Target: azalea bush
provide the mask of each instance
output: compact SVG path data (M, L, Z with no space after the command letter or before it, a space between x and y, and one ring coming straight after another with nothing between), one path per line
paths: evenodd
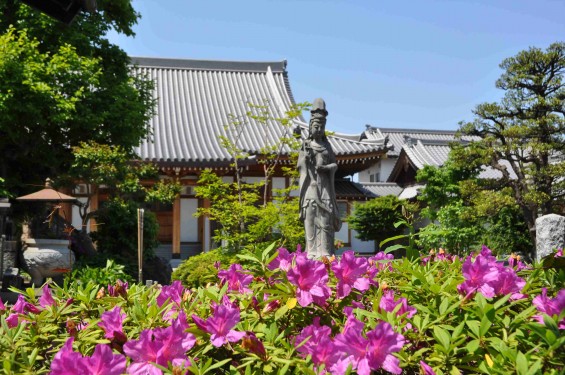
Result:
M16 304L0 304L0 352L5 353L2 368L5 373L98 374L338 374L405 373L446 374L469 373L504 374L563 373L565 360L565 275L556 261L533 267L524 264L516 257L498 261L487 247L464 258L433 252L416 260L392 259L391 255L380 253L370 258L357 257L350 250L338 258L308 259L305 253L271 246L263 251L238 254L244 265L233 263L227 268L219 268L215 282L199 288L186 288L178 280L169 285L149 287L117 281L109 286L91 282L71 282L60 286L45 284L39 297L33 289L22 291ZM554 255L560 260L563 252Z

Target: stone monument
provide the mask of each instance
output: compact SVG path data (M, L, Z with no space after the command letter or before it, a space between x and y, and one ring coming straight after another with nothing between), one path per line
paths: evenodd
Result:
M543 216L536 219L536 249L535 260L539 261L561 248L565 248L565 217L554 214L551 214Z
M324 100L319 98L314 100L311 110L311 116L307 138L303 140L298 160L300 199L300 219L304 224L305 229L306 251L310 258L318 258L333 255L335 251L334 244L335 232L340 230L341 224L335 194L334 179L337 168L335 155L325 133L326 118L328 114Z

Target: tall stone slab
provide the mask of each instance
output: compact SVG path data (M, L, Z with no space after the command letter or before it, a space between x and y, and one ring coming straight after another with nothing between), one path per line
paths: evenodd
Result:
M542 216L536 219L536 260L538 261L552 253L557 249L565 247L565 217L554 214L551 214Z

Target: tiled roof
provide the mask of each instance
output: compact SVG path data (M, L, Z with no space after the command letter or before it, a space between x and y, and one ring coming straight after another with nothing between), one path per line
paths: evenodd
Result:
M399 185L395 183L381 182L374 182L372 183L364 182L362 183L356 183L359 185L365 190L371 193L373 197L377 197L391 195L398 196L402 192L403 188L399 186Z
M365 140L378 139L387 137L389 144L394 148L387 153L388 156L398 157L403 146L409 138L422 140L439 141L448 142L457 140L456 137L456 131L446 130L407 129L395 128L374 127L367 125L366 130L361 134L361 139ZM480 137L466 136L462 136L460 140L467 141L478 140Z
M408 138L407 143L402 146L402 152L404 152L413 166L418 170L423 168L424 166L429 165L438 167L443 165L447 160L451 149L450 145L454 140L447 140L443 141L437 140L425 140ZM489 166L483 166L481 171L478 177L485 179L498 179L502 177L502 173ZM506 159L499 162L506 167L510 172L510 178L515 179L516 175L512 169L510 164ZM394 166L391 177L399 173L398 169L403 167L398 163Z
M453 141L439 141L421 140L413 140L408 143L403 145L402 150L405 151L410 160L415 166L418 169L422 169L425 165L440 166L444 164L447 159L450 150L449 143Z
M359 184L348 180L336 179L335 182L335 191L337 199L364 199L373 198L374 196L373 194L365 189Z
M286 70L286 61L272 62L246 62L140 58L133 57L132 61L134 74L145 75L155 81L154 96L157 100L156 114L150 123L152 138L142 142L136 150L141 159L155 162L196 166L204 166L212 164L228 164L232 161L229 154L221 144L219 137L223 136L235 139L234 131L226 131L225 126L232 123L232 116L249 122L243 129L237 147L251 154L258 154L264 146L273 145L283 136L289 136L292 129L288 129L273 120L265 126L247 118L246 113L250 110L249 103L267 106L269 113L273 118L281 118L294 101L291 91ZM328 137L337 156L364 155L379 153L384 147L384 137L381 141L361 142L338 134ZM308 127L302 118L296 121L306 134ZM331 118L327 125L331 128Z

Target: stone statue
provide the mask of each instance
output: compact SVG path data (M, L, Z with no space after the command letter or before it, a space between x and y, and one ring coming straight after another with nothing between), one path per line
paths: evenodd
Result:
M334 242L335 232L340 230L341 224L335 196L334 183L334 178L337 167L335 155L325 133L326 117L328 113L323 99L318 98L314 100L311 113L308 138L303 141L298 160L300 199L300 219L304 222L306 242L306 250L310 258L317 258L334 254Z

